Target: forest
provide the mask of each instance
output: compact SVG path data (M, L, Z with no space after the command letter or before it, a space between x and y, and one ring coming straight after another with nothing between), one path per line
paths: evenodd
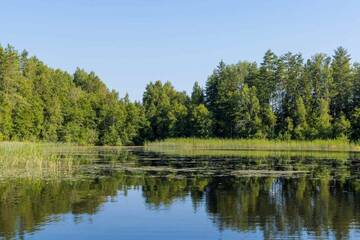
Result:
M137 145L149 141L180 137L217 138L250 138L287 140L294 139L302 140L325 139L347 139L357 142L360 137L360 64L352 62L350 54L342 47L337 48L332 56L320 53L305 60L300 53L288 53L278 56L269 49L265 54L261 63L242 61L235 64L225 64L222 60L208 77L204 87L195 81L191 94L176 90L170 82L150 82L144 90L142 102L130 101L128 96L121 98L117 92L109 89L96 74L79 68L72 74L62 70L50 68L40 60L24 51L20 52L8 45L0 48L0 141L29 141L62 142L97 145Z

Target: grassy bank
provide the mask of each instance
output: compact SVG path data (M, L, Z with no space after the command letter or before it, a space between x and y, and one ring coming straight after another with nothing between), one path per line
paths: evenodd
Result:
M148 142L144 145L149 149L158 149L165 148L169 149L196 150L253 150L276 151L317 151L340 152L347 151L360 152L360 145L351 143L346 140L321 140L305 141L293 140L287 141L277 140L255 139L209 139L187 138L172 138L161 141Z

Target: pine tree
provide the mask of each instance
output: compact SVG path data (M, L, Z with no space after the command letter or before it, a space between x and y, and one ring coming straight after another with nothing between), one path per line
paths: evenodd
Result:
M351 58L346 49L339 47L335 51L331 65L332 69L333 84L333 88L331 94L332 97L331 102L331 107L330 107L332 115L336 118L340 117L341 113L343 113L348 117L351 111L352 81L351 63L350 62Z
M272 99L275 93L276 89L276 74L278 58L271 50L268 50L265 54L263 58L263 61L260 66L258 79L256 82L255 87L257 88L259 100L261 104L270 104L272 103Z
M209 78L206 84L206 92L207 106L213 117L213 131L216 136L223 137L235 137L235 133L236 123L234 117L236 111L238 94L240 90L244 85L249 73L249 68L250 64L247 62L241 62L235 65L226 65L221 61L217 68Z
M296 119L296 99L303 96L301 94L305 92L303 82L304 72L303 59L301 54L296 54L288 53L279 58L277 65L276 77L277 81L276 88L276 93L274 99L273 106L278 117L278 125L277 127L279 132L289 131L287 129L288 124L287 122L287 118Z
M205 98L203 89L200 86L198 82L195 82L195 83L192 90L191 99L192 104L197 105L204 104L205 102Z

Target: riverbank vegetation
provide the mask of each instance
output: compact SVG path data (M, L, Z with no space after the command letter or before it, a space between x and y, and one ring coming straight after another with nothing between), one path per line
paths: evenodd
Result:
M144 92L142 102L131 102L127 96L120 98L117 92L108 89L96 74L78 68L74 74L51 68L35 57L29 57L26 51L20 53L12 47L0 47L0 141L27 141L68 142L80 144L115 145L141 144L145 141L153 141L181 137L242 139L294 140L339 139L358 141L360 137L360 64L351 62L350 54L342 47L337 48L331 57L324 54L316 54L305 61L301 54L287 53L279 56L269 50L265 54L261 63L242 61L236 64L225 64L222 60L209 77L203 87L196 81L191 94L175 90L170 82L163 83L159 81L149 83ZM289 145L306 143L294 141ZM264 140L261 144L269 144Z
M170 150L183 151L187 150L191 151L196 150L202 151L211 150L225 150L229 151L234 150L246 150L269 151L315 151L338 152L345 151L360 152L360 145L354 144L342 139L334 140L292 140L287 141L281 140L253 139L212 139L190 138L174 138L160 141L149 142L145 144L146 148L150 150Z
M80 161L73 161L70 155L64 156L63 157L58 153L67 147L57 144L36 143L14 142L0 142L0 180L12 177L19 177L23 178L28 177L34 179L46 179L50 178L52 179L60 177L62 178L71 176L76 171Z
M115 165L121 160L123 166L127 162L135 162L129 153L129 147L124 148L116 146L82 146L64 143L45 143L23 142L0 142L0 182L5 179L14 178L46 179L47 180L76 179L86 177L85 175L97 174L95 172L102 169L99 166L92 168L94 162L101 160L111 165Z

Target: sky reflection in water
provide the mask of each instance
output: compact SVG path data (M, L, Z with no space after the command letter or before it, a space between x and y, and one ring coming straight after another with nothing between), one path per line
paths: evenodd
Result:
M146 151L138 147L120 150L93 149L86 154L74 151L65 153L84 163L74 179L39 179L15 178L3 179L0 183L0 238L9 239L17 238L34 239L221 239L270 239L291 237L295 238L346 239L360 238L360 199L359 158L354 154L336 155L329 157L314 155L274 154L254 153L207 156L210 154L162 154Z

